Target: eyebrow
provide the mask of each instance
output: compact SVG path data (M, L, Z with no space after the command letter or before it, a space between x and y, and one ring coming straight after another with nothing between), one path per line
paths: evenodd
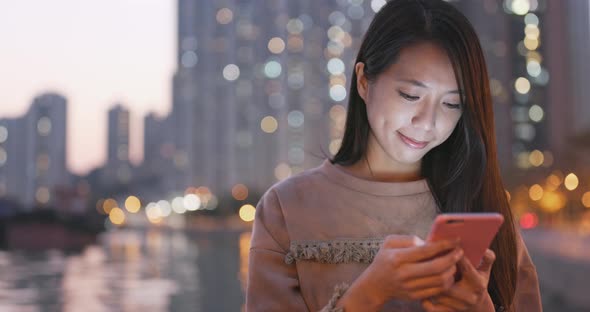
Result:
M417 80L411 79L398 79L396 80L412 84L413 85L424 88L428 88L429 87L422 82ZM462 92L459 90L453 90L446 93L453 94L457 94L462 95Z

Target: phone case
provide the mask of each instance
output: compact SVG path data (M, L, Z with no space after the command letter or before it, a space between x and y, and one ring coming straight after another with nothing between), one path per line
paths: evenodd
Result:
M480 265L481 261L486 250L489 246L504 220L503 216L498 213L446 213L437 215L427 240L432 241L460 238L461 242L460 244L466 256L476 268Z

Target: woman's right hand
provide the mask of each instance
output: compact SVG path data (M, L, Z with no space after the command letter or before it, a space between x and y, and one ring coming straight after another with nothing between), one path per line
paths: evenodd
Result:
M339 302L338 306L343 306L348 311L354 311L358 308L368 309L368 305L378 309L390 299L411 300L421 300L438 295L453 285L457 262L462 258L463 252L459 247L459 241L443 241L431 243L425 243L416 236L390 235L386 239L372 262L369 266L350 287Z

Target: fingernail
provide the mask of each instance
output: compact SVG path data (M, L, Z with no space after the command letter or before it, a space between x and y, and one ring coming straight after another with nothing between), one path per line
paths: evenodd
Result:
M414 238L414 245L417 246L422 246L426 243L423 240L416 236Z

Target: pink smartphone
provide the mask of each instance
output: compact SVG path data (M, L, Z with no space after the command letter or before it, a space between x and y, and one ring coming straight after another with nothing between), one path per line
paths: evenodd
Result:
M480 265L481 261L486 250L489 246L504 220L503 216L499 213L444 213L437 216L432 227L427 240L432 242L442 240L460 238L461 242L460 244L466 256L476 268Z

